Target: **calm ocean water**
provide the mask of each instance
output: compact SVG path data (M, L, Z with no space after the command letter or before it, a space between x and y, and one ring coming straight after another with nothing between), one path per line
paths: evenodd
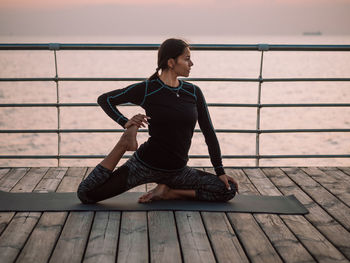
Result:
M155 72L157 51L57 51L58 75L62 77L147 77ZM264 52L263 77L350 77L350 52ZM260 154L350 154L350 133L291 133L289 134L264 134L260 136ZM262 108L261 113L261 129L332 128L350 128L350 109L341 107L325 108L310 107L306 108ZM350 83L342 82L305 82L279 83L262 83L262 103L350 103ZM215 51L192 51L193 66L190 77L220 77L257 78L259 74L260 59L261 53L254 51L243 52ZM45 51L0 51L0 77L53 77L55 73L53 52ZM259 43L278 44L350 44L350 36L192 36L183 38L193 44L255 44ZM0 155L57 155L57 134L0 134ZM0 109L0 129L57 129L57 113L55 108L1 108ZM0 82L0 103L41 103L56 102L56 83L46 82ZM60 36L42 36L10 37L0 36L0 43L160 43L170 36L95 36ZM193 82L203 90L208 103L224 102L229 103L257 103L258 83L231 82ZM83 134L74 133L61 135L61 154L70 155L107 154L117 141L120 135L111 133ZM99 107L62 107L61 112L61 129L88 128L120 128ZM104 92L127 86L133 82L60 82L59 86L60 102L96 102L96 98ZM256 129L256 108L233 108L209 107L210 113L215 129ZM255 134L241 134L217 133L223 155L255 155ZM337 159L283 159L261 160L260 166L350 166L350 159L339 158ZM57 160L0 160L0 166L57 166ZM195 133L190 154L207 154L207 148L202 134ZM94 166L100 161L95 159L79 160L61 160L61 166ZM224 159L223 164L229 166L255 166L255 160L243 159ZM144 111L138 107L122 107L122 112L129 116ZM189 161L190 165L211 165L208 159L194 159ZM147 133L139 133L138 140L140 144L147 139Z

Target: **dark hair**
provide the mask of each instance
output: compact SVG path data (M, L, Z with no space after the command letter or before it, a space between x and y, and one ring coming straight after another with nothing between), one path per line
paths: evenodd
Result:
M158 78L159 75L158 72L161 68L163 70L168 68L168 61L171 57L175 59L183 53L186 47L189 47L189 44L183 40L181 39L171 38L166 40L160 45L160 46L158 50L158 60L157 64L158 66L155 73L147 80L152 80Z

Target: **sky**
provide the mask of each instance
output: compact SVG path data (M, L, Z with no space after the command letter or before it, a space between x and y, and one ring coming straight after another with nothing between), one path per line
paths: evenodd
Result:
M350 34L350 0L54 0L0 0L0 35L113 35L117 34L132 35L154 35L171 33L176 34L211 35L249 34L300 34L307 31L320 31L324 34L341 35Z

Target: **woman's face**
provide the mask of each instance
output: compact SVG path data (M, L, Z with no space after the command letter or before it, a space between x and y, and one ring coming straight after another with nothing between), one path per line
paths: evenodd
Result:
M191 67L194 65L190 57L190 51L189 47L186 47L182 55L178 56L177 59L176 64L175 64L173 69L178 76L181 76L188 77L190 72Z

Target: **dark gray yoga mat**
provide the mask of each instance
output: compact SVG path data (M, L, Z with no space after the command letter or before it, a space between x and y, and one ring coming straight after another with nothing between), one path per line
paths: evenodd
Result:
M236 195L233 199L228 202L208 202L188 200L162 200L144 204L138 203L138 198L145 193L139 192L127 192L120 195L100 202L95 204L82 204L75 193L12 193L0 191L0 211L94 211L141 211L164 210L197 211L224 212L272 213L279 214L307 214L308 210L296 199L294 195L286 196L269 196L247 195Z

